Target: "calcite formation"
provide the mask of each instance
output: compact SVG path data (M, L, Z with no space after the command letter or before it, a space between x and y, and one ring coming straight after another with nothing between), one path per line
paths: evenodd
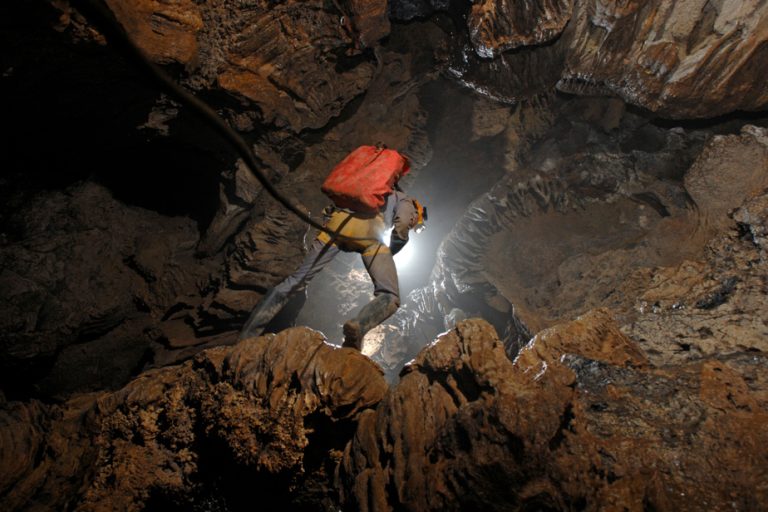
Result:
M79 510L138 510L147 507L219 506L229 510L251 502L259 489L297 510L513 510L623 507L694 510L708 507L758 510L768 503L762 470L768 461L768 435L761 426L768 420L768 361L762 353L744 352L671 366L653 366L644 352L620 331L607 310L595 310L576 320L538 333L511 362L491 325L479 318L461 322L429 346L408 366L399 384L388 390L380 369L356 351L330 347L319 333L302 327L204 352L186 364L146 373L115 393L83 395L57 406L14 402L2 406L0 503L5 509L74 507Z
M152 505L185 508L201 503L234 505L253 503L255 486L262 486L272 497L311 511L337 500L332 483L334 467L363 410L377 405L388 389L380 370L368 359L350 349L335 349L318 332L303 328L243 341L235 347L213 349L180 366L147 372L116 393L83 395L55 407L34 401L5 403L1 410L0 505L5 510L74 508L78 510L140 510Z
M475 89L490 96L514 101L556 86L559 91L577 94L609 94L667 117L713 117L737 110L763 110L768 102L768 87L762 77L762 68L768 55L768 9L763 2L712 2L704 0L669 2L663 0L618 2L600 0L533 2L524 1L500 2L490 0L473 5L467 20L470 46L457 40L458 53L453 65L453 72ZM470 48L480 59L471 55Z
M467 22L472 43L479 56L492 58L507 50L523 46L539 45L547 42L559 35L571 18L573 10L573 0L550 0L542 2L486 0L473 5Z
M513 362L505 359L504 348L487 324L476 321L463 322L419 355L379 407L362 415L358 432L345 451L341 474L346 502L355 510L512 510L625 509L690 510L730 508L756 510L765 506L768 490L759 474L767 462L766 433L758 426L768 418L764 387L768 359L761 353L743 353L724 358L712 358L677 367L653 367L638 346L622 334L606 312L598 310L574 321L537 334Z

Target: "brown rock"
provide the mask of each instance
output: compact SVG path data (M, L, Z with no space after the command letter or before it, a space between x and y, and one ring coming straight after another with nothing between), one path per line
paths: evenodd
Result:
M757 1L716 4L704 0L607 2L600 0L574 2L571 10L571 2L500 2L490 0L474 5L468 24L475 51L482 59L475 59L464 50L464 40L457 40L453 72L480 92L496 98L515 102L541 93L556 84L557 89L568 93L590 95L617 95L627 102L669 117L680 118L711 117L739 110L760 111L768 104L768 86L761 76L768 54L768 7ZM511 53L503 50L528 45ZM540 45L556 36L554 43Z
M421 353L380 406L362 417L359 430L345 452L340 474L347 508L363 510L497 510L566 509L575 505L585 509L609 509L614 507L694 510L704 508L760 509L768 503L768 492L759 480L767 461L766 434L758 425L768 418L765 396L766 358L758 354L739 354L726 359L711 359L675 368L651 368L637 346L621 334L605 312L596 311L573 322L546 331L535 337L514 362L507 360L494 332L484 321L466 320Z
M477 53L482 57L491 58L502 52L522 46L538 45L547 42L559 35L570 19L573 8L573 0L549 0L542 2L486 0L473 4L468 22L471 40Z
M332 348L318 332L303 328L243 341L234 347L210 349L183 365L147 372L116 393L72 399L56 409L35 404L9 403L0 413L2 425L0 507L7 511L21 507L58 510L66 503L79 510L136 510L164 504L183 508L209 500L223 500L231 503L251 503L259 487L287 503L322 503L336 500L331 484L334 465L363 412L379 402L388 388L379 369L369 360L354 350Z
M102 186L86 183L72 187L63 192L45 192L27 202L9 219L17 234L17 240L0 248L0 259L3 269L0 278L4 292L0 317L0 359L6 384L23 392L50 373L55 374L42 392L64 394L76 390L92 390L96 387L115 387L124 384L147 350L150 341L144 332L152 316L160 317L180 296L192 293L207 274L205 264L192 258L198 231L190 219L163 217L156 213L121 204Z
M711 117L736 110L761 110L768 101L768 86L757 77L767 57L768 9L758 2L748 2L731 5L716 6L703 0L692 0L683 2L631 2L619 4L596 1L577 4L570 29L565 69L557 88L567 92L578 92L582 84L602 87L621 96L626 101L672 117Z
M198 57L197 34L203 26L203 17L198 5L192 0L184 0L169 2L154 0L143 0L132 2L126 2L118 0L106 0L107 4L132 40L136 44L154 61L163 64L175 62L185 65L193 64Z
M183 64L190 75L184 82L193 89L222 89L258 110L261 122L288 129L296 133L306 128L320 128L340 112L347 103L365 90L373 75L373 65L364 60L348 64L342 61L360 54L358 47L373 46L390 32L385 1L361 2L356 0L328 3L319 0L282 2L276 6L264 1L237 3L219 1L201 3L190 0L167 2L152 0L125 2L110 0L107 4L135 44L154 61L161 64L176 62ZM75 37L85 37L81 24L71 23L71 12L65 4L60 9L68 19L60 25L71 28ZM234 115L234 123L252 129L253 119L245 120Z
M339 4L348 6L349 11L353 19L351 30L355 32L360 46L365 47L375 46L379 41L389 35L390 31L390 24L387 12L387 2L383 1L359 0L341 0Z
M336 72L337 52L354 46L353 37L339 21L343 13L320 1L283 3L276 9L261 4L257 9L244 11L217 7L212 14L226 18L230 28L225 40L221 41L213 26L207 29L223 60L216 72L216 84L230 93L258 105L263 121L298 132L305 128L318 128L326 124L331 117L338 115L347 102L364 91L373 74L373 65L363 62L342 72ZM365 25L365 18L357 19Z
M33 401L27 403L11 403L0 409L0 446L4 447L0 455L0 489L6 490L12 488L21 479L32 471L36 464L35 460L42 448L44 441L44 434L43 430L47 425L47 408L39 402Z
M685 176L685 186L704 218L702 223L714 232L720 231L732 221L726 215L746 201L764 193L768 186L768 129L747 125L742 130L741 135L716 136L711 139Z
M733 214L733 218L741 226L749 230L753 243L761 249L763 259L766 259L768 248L768 195L763 195L747 202Z

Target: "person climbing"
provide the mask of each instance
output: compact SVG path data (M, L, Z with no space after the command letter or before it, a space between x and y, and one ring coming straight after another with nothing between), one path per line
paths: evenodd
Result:
M360 146L333 169L321 188L335 203L324 210L326 230L318 232L303 262L295 272L269 291L256 306L240 332L239 339L259 336L267 325L282 309L294 293L302 291L315 276L342 251L359 253L374 286L374 299L364 306L357 316L343 324L344 346L360 350L365 334L392 315L400 305L398 276L393 257L408 243L410 230L421 231L427 218L427 209L399 188L398 180L409 171L408 159L378 142L377 146ZM391 227L389 245L382 241Z

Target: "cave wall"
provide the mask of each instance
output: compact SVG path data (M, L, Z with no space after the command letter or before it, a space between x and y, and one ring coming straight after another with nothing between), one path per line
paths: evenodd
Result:
M333 346L318 332L302 327L232 345L246 314L266 290L294 269L311 232L271 200L236 155L179 104L147 85L91 23L63 0L49 8L6 6L5 36L20 52L3 58L2 88L19 131L7 144L2 213L2 360L0 502L4 509L241 509L253 505L253 490L273 493L284 507L305 510L504 510L765 508L766 332L766 176L768 172L765 109L765 5L758 2L544 2L388 2L106 2L139 46L242 133L270 180L313 216L326 204L317 187L328 168L356 145L376 139L407 151L416 162L413 184L433 160L425 95L440 92L440 75L479 93L460 143L493 139L495 186L471 203L442 243L428 286L414 291L387 327L371 359ZM53 141L51 154L25 142L32 135ZM48 75L44 68L62 55L74 63ZM205 173L196 189L185 176ZM346 299L362 290L351 286L339 294ZM147 177L167 174L158 188ZM92 153L73 143L82 135ZM720 116L697 123L676 119ZM579 99L570 94L614 97ZM34 110L36 94L46 109Z
M719 1L703 0L689 2L647 1L614 2L599 0L542 2L538 3L488 0L468 6L453 3L456 41L451 63L451 73L479 93L510 102L518 101L552 87L566 93L612 95L666 117L677 118L709 118L738 110L759 111L765 109L768 93L762 74L762 63L766 60L768 12L762 2Z
M21 98L50 97L45 115L55 120L54 153L30 169L27 148L51 135L28 120L29 110L15 104L12 112L23 128L10 155L4 226L4 324L3 345L6 391L17 397L31 394L64 396L73 391L120 385L134 372L184 359L207 346L233 342L244 319L266 289L282 279L301 261L308 234L305 226L264 195L262 187L231 148L190 111L142 79L142 73L110 46L96 28L66 2L53 2L56 9L6 8L30 26L16 29L27 42L4 78L4 87ZM248 141L263 171L290 199L317 219L327 202L318 189L327 170L357 145L379 140L408 152L416 169L430 159L430 146L423 129L426 117L415 93L434 65L428 48L408 55L403 47L371 48L390 31L382 3L285 3L274 9L266 3L110 4L117 19L147 55L177 77L183 85L208 102ZM26 63L37 59L49 66L45 45L55 45L69 58L86 49L92 59L76 69L64 68L59 91L48 81L40 81L41 70ZM131 116L77 115L77 101L129 111L131 102L107 85L130 76L141 97ZM90 74L102 74L92 86L99 94L91 97L81 86ZM63 93L73 98L62 107L52 98ZM38 251L41 239L55 249ZM76 377L72 368L87 367L87 371ZM115 136L104 136L108 126Z

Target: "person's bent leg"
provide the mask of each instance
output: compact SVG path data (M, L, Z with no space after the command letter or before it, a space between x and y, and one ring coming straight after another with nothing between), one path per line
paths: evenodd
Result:
M338 254L339 250L336 246L324 243L316 239L313 243L306 257L298 269L274 288L270 289L255 307L241 330L238 340L259 336L267 325L285 306L293 293L304 289L314 276Z
M365 306L361 310L355 318L345 323L343 327L345 338L343 346L360 350L363 338L367 332L380 324L394 313L398 308L400 303L398 278L395 264L392 255L385 246L380 245L373 251L368 251L363 254L363 262L373 282L375 298Z

